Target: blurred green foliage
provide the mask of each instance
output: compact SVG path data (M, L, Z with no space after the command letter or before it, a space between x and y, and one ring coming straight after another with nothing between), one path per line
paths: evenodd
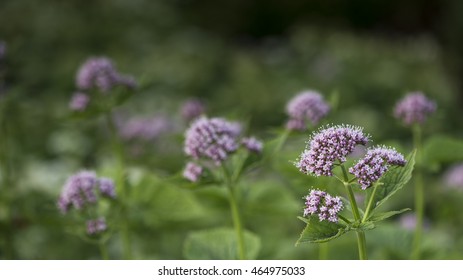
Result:
M254 13L199 19L217 6L211 3L195 6L195 1L100 0L83 2L75 0L61 1L4 0L0 2L0 40L7 42L6 75L7 94L0 97L1 144L8 142L7 158L12 170L13 183L1 185L0 192L8 191L8 198L0 194L0 232L13 231L14 238L0 240L0 257L24 259L85 259L100 258L97 248L66 232L68 221L56 209L56 200L67 177L82 168L96 169L109 176L115 172L108 132L100 118L84 120L72 118L67 105L73 92L75 72L83 61L90 56L104 55L110 57L122 72L135 75L141 88L119 109L127 115L167 114L177 121L176 133L146 146L143 155L128 157L128 181L131 191L129 215L135 259L176 259L205 257L184 244L185 240L209 238L205 229L232 227L226 196L222 190L214 186L192 186L177 178L185 163L182 148L182 130L187 126L177 117L181 103L189 97L198 97L205 101L209 115L229 117L246 123L248 131L268 141L275 137L286 121L284 104L296 93L307 88L318 90L332 103L333 109L325 123L347 123L362 126L379 143L392 144L407 155L411 150L411 132L392 117L392 107L408 91L421 90L438 103L438 110L424 128L425 138L431 137L426 155L432 168L426 179L426 216L432 225L425 235L424 259L461 259L463 210L460 201L463 193L449 194L442 186L441 174L445 168L461 159L451 147L461 148L462 126L458 92L459 82L448 68L449 55L432 35L394 36L360 33L344 27L309 24L303 20L293 22L283 35L264 36L266 32L251 32L243 39L236 30L246 30L244 26L271 25L275 17L264 3L252 9L263 8L261 21L252 17ZM310 187L331 188L341 194L330 179L309 177L299 173L292 164L304 147L309 134L291 135L283 151L249 174L239 185L245 228L260 238L259 259L318 259L318 245L294 246L304 224L295 218L302 213L303 197ZM379 259L407 259L411 243L411 233L400 227L397 218L367 233L369 255ZM328 244L329 257L335 259L356 259L355 241L352 235L348 234ZM413 199L411 188L408 184L391 202L390 209L411 208ZM115 235L109 242L111 258L120 258L120 239ZM289 20L289 12L274 29ZM216 28L204 28L206 22L217 24ZM438 139L433 134L445 134L448 138ZM3 165L0 174L2 180L6 178ZM237 1L236 11L246 1ZM10 244L14 250L8 254L5 250ZM7 211L11 213L11 221L5 218ZM353 9L346 6L347 15ZM5 203L11 197L14 203Z

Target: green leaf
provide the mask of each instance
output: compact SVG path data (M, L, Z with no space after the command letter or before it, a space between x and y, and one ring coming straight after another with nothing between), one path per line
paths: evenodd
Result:
M329 241L336 238L349 231L345 226L339 223L334 223L325 220L321 222L317 216L311 216L307 219L301 217L297 217L303 221L307 224L302 232L300 237L296 243L296 246L302 243L321 243Z
M404 187L412 177L412 173L415 163L415 159L416 151L412 151L407 158L407 164L403 167L397 167L392 170L389 170L381 180L382 185L378 186L378 188L373 198L373 210L377 208L398 191Z
M214 229L211 229L194 232L187 237L184 247L184 255L186 259L199 260L224 260L239 259L238 251L238 247L235 230L230 228L218 228ZM246 259L255 259L259 253L260 247L260 240L258 236L248 231L244 231L244 240L246 251L245 250Z
M407 208L396 211L391 211L379 213L375 214L370 217L369 221L376 222L378 222L386 219L391 217L402 213L407 211L411 210L410 208Z
M430 165L439 167L443 163L451 163L463 160L463 141L447 136L439 136L441 135L430 138L424 145L423 150L423 162L428 166Z

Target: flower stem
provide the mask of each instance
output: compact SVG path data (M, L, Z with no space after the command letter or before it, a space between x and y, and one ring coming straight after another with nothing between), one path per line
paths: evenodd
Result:
M374 185L373 190L370 196L368 204L366 210L362 219L362 223L366 221L368 218L370 214L371 208L372 210L372 205L373 201L378 185L380 185L379 181L377 181Z
M127 205L128 195L126 186L125 181L124 152L123 145L120 141L117 135L116 127L113 121L110 112L106 116L107 125L110 130L113 144L113 149L117 157L117 172L116 185L120 189L121 197L124 198L120 201L122 216L122 229L121 233L123 248L123 253L124 259L128 260L132 259L131 243L130 239L129 222L127 212Z
M286 128L282 135L278 138L278 141L276 146L273 152L275 154L279 152L281 150L285 143L288 137L291 132L291 130Z
M348 179L347 171L344 165L340 164L341 169L342 169L344 180L344 185L347 191L351 206L355 221L359 223L361 222L361 218L352 188L349 182L349 177ZM362 230L357 230L356 235L357 233L357 239L359 255L359 259L362 260L366 260L367 258L366 247L366 241L365 234Z
M320 243L319 246L319 260L328 260L328 256L329 252L328 243Z
M413 259L420 259L421 244L422 234L423 229L424 207L424 203L425 199L424 196L422 171L421 160L421 126L417 124L413 126L413 135L414 147L416 150L416 163L417 163L414 176L415 198L416 225L414 235L412 252L411 257Z
M222 167L224 175L225 182L229 193L229 201L231 210L232 218L236 234L237 241L238 245L238 255L241 260L245 260L245 247L243 230L240 215L238 206L234 189L234 182L231 181L231 177L226 167L222 163Z
M11 160L12 158L9 138L11 126L9 124L6 117L8 114L7 110L8 108L7 99L6 97L3 105L0 101L0 133L1 137L0 146L0 173L3 173L3 179L0 183L5 203L5 220L7 228L3 233L4 237L5 251L4 255L5 259L14 259L14 228L12 207L14 206L13 199L14 193L12 175L13 168Z
M100 253L103 260L109 260L109 256L106 245L104 242L100 241L101 242L98 242Z

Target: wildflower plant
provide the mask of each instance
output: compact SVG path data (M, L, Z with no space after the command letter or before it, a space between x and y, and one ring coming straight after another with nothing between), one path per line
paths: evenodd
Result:
M111 150L116 159L115 170L116 177L115 184L118 188L118 191L124 199L119 201L118 205L121 214L120 221L122 225L122 231L121 233L124 259L132 259L129 224L127 211L129 208L127 204L130 196L126 184L125 149L118 131L118 127L116 126L114 112L116 107L120 106L132 96L132 92L137 86L135 79L131 76L119 73L114 64L108 57L89 57L78 69L75 78L76 91L72 96L68 105L71 112L72 117L80 119L95 119L99 117L104 117L106 129L109 133L112 145L110 145ZM89 223L88 227L93 233L103 228L104 220L95 220ZM103 190L110 184L108 180L99 180Z
M185 133L184 152L190 159L183 171L183 177L187 180L196 184L203 184L210 181L222 186L227 190L231 213L235 232L234 238L221 229L217 231L225 239L233 238L237 248L236 253L232 255L241 259L252 258L252 253L248 250L256 241L256 237L251 233L244 230L241 216L239 187L237 185L242 174L251 164L256 162L258 157L262 151L263 145L260 141L253 137L241 137L242 127L239 123L229 121L222 118L209 118L202 116L193 121ZM193 240L199 239L201 242L201 237L196 236L191 238ZM203 236L207 236L212 233L205 232Z
M62 214L68 217L70 216L75 218L77 222L71 223L71 232L92 243L98 244L103 259L109 259L105 244L110 236L105 216L111 215L111 202L117 199L115 185L112 179L103 177L98 177L94 171L83 170L69 177L63 187L60 195L57 201L57 206Z
M410 179L414 164L414 153L410 154L407 159L393 148L382 146L369 147L365 155L349 168L347 166L348 158L356 149L358 145L366 146L370 140L369 136L364 133L362 128L348 125L337 125L323 128L313 133L307 144L306 148L294 164L302 173L318 177L323 176L334 177L343 184L348 199L333 194L336 190L329 190L311 189L305 198L305 206L302 217L298 218L307 224L296 244L308 242L315 243L321 243L329 241L351 231L356 231L360 259L367 259L365 231L374 229L377 222L403 212L410 209L403 209L398 211L380 212L379 207L406 184ZM359 207L354 191L354 186L357 192L366 192L365 207ZM348 210L352 213L352 217L346 216Z
M414 148L416 149L417 159L417 167L414 176L415 191L414 189L415 203L414 210L416 213L416 224L413 243L413 248L411 258L416 259L420 258L421 243L423 227L424 213L424 202L425 202L423 185L422 162L422 127L430 115L435 112L437 106L435 102L429 99L421 92L411 92L398 102L397 103L394 109L394 116L402 122L406 126L412 129Z

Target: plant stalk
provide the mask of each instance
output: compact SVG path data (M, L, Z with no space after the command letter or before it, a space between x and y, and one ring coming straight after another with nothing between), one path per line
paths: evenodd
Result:
M127 204L128 194L125 182L125 165L124 167L125 160L123 144L120 141L118 137L116 127L113 121L110 112L106 116L107 125L110 130L113 145L113 149L116 155L117 159L117 171L116 186L118 186L120 190L121 196L119 196L123 198L120 202L121 207L122 227L121 235L123 247L123 253L124 259L128 260L132 259L131 241L130 238L129 222L127 212Z
M419 259L421 252L421 244L423 228L424 210L424 205L425 199L424 195L423 182L422 166L421 157L422 134L421 127L418 123L413 126L413 137L414 147L416 150L416 167L414 177L415 202L416 224L414 235L411 259Z
M245 248L244 237L241 219L235 192L234 187L234 182L231 181L231 177L226 167L222 163L222 167L224 175L226 186L228 190L229 196L229 201L231 210L232 218L236 234L237 241L238 245L238 255L241 260L246 260L245 252Z
M345 166L343 164L339 164L342 170L344 179L344 185L347 191L351 206L355 221L359 223L361 222L361 218L352 188L349 182L349 180ZM357 238L359 257L360 260L366 260L367 258L366 243L365 233L361 230L357 230L356 232Z

